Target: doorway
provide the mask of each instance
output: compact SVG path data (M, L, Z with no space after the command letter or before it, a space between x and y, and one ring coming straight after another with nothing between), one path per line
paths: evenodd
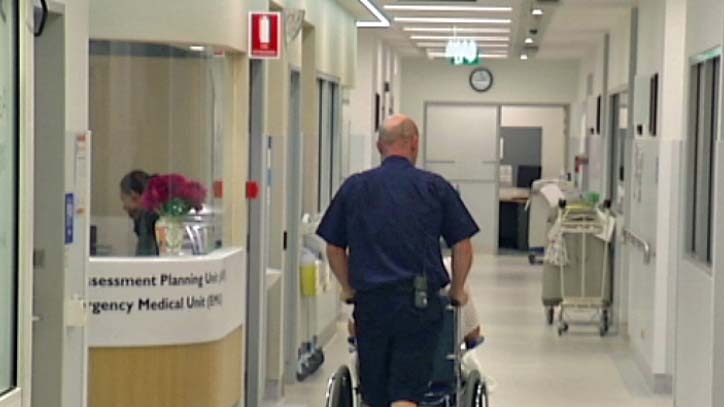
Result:
M287 210L285 278L285 317L284 354L285 365L284 369L285 383L290 384L296 382L298 351L300 343L300 279L299 275L301 243L302 239L301 223L303 214L303 154L304 144L302 131L301 86L301 72L293 68L290 73L289 128L287 148Z
M249 70L249 179L256 183L258 195L249 199L248 275L247 298L247 345L246 350L247 360L246 383L246 406L255 407L260 406L265 393L266 377L266 347L265 343L267 314L266 287L268 218L267 217L267 184L268 140L264 133L265 117L265 94L266 82L265 63L260 60L251 60Z
M2 58L0 65L0 196L4 197L0 203L0 406L17 406L21 405L22 379L19 375L21 368L19 355L22 351L20 336L20 309L18 289L20 278L18 255L19 221L19 159L20 127L18 105L19 96L18 77L20 61L18 53L19 12L17 1L0 1L0 54Z
M498 240L500 249L524 252L529 251L528 236L529 219L526 207L533 182L542 178L542 167L541 163L542 155L543 127L501 127L500 183L499 234Z
M84 210L90 179L88 175L89 149L87 134L66 134L66 104L65 17L62 12L50 12L43 35L35 39L35 85L34 230L34 283L33 294L35 319L33 342L33 365L32 406L86 406L87 348L84 321L74 321L74 316L81 314L87 286L85 269L88 258L88 246L86 240L87 214Z
M566 155L568 119L568 110L566 106L552 105L502 105L501 110L501 121L500 158L501 162L500 179L500 195L499 244L501 248L516 253L527 253L538 254L545 244L541 238L545 233L547 220L534 215L531 220L530 212L526 209L529 198L534 194L533 183L541 179L552 180L567 180Z

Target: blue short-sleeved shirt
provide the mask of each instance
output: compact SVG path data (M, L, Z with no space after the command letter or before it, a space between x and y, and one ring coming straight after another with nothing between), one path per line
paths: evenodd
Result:
M383 285L412 279L423 272L427 275L431 287L443 287L450 283L450 278L444 267L440 245L441 236L450 247L475 235L480 230L454 188L440 176L418 169L408 160L402 157L393 156L386 159L380 167L351 177L344 183L330 205L316 233L331 245L349 249L350 283L356 291L365 291Z

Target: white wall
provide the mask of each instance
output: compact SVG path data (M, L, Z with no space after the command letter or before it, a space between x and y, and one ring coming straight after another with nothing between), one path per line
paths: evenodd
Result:
M609 72L608 84L609 90L615 90L628 85L629 79L630 44L631 38L631 28L630 13L626 13L624 17L620 19L610 33Z
M676 339L677 344L675 386L675 403L679 406L706 406L721 405L713 403L713 391L722 384L713 381L714 317L714 276L718 276L718 271L695 263L684 254L684 244L679 251L683 256L680 262L677 282L678 308L677 314ZM718 0L688 0L685 11L679 12L686 17L686 58L705 52L721 44L724 32L724 4ZM722 249L720 239L713 238L715 262L719 261ZM688 190L688 177L684 181L679 190L681 196ZM717 184L721 185L721 163L718 163ZM720 212L715 212L715 223L724 221ZM682 210L681 231L688 220ZM684 98L683 108L688 110L688 102ZM684 79L686 85L688 90L688 80ZM716 146L721 149L721 142ZM716 155L721 158L721 154Z
M539 107L517 106L503 106L501 114L501 127L542 127L542 178L556 178L565 172L565 150L567 119L565 109L561 107Z
M376 149L375 110L375 95L379 93L384 110L379 113L381 121L392 112L397 113L399 109L401 97L401 86L400 57L379 35L377 30L360 30L358 36L358 61L355 87L349 91L348 103L344 106L345 128L349 129L348 139L345 145L345 153L349 156L348 167L343 170L345 176L366 170L379 163L379 154ZM384 88L385 81L390 83L390 92L385 93Z

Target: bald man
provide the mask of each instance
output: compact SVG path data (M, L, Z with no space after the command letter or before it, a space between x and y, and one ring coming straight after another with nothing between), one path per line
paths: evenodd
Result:
M463 288L472 263L472 249L470 240L479 230L454 188L440 176L417 169L415 165L419 150L419 132L414 122L405 116L397 115L388 119L380 131L377 145L383 161L380 167L352 176L344 183L330 205L317 232L328 243L327 252L331 268L342 287L345 300L354 299L360 379L363 400L369 407L406 407L420 405L432 375L433 361L443 314L443 305L438 293L450 284L450 297L464 305L468 300ZM441 236L453 250L452 281L444 266L440 244Z

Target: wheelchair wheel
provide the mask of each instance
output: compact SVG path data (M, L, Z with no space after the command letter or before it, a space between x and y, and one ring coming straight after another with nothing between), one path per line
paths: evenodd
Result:
M468 377L465 384L464 401L463 407L489 407L489 401L486 383L481 378L479 371L472 371Z
M326 397L326 407L354 407L354 389L350 369L346 366L341 366L333 376L329 379Z

